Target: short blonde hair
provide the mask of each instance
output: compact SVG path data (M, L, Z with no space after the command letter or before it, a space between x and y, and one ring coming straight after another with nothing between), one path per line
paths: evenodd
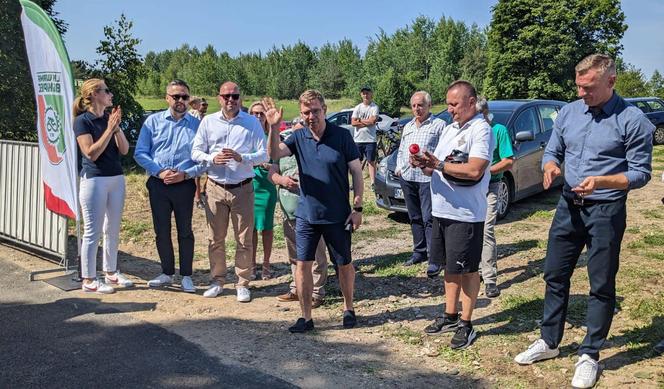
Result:
M104 83L104 79L92 78L83 82L79 90L79 96L74 100L73 115L75 117L86 111L90 110L92 103L91 96L92 98L93 93L98 91Z
M299 103L307 105L311 103L312 101L317 100L322 104L320 105L324 107L326 106L324 98L322 94L318 91L313 89L310 89L305 91L300 95L299 99Z
M603 54L592 54L582 59L576 66L575 70L577 74L583 74L592 69L598 70L601 75L607 73L610 75L616 75L616 65L614 60L610 56Z

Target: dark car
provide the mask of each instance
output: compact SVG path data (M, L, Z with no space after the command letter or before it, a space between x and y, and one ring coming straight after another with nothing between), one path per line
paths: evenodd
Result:
M643 111L647 117L656 127L653 136L653 143L656 145L664 144L664 102L662 99L655 97L641 97L639 98L626 98L625 100Z
M498 100L489 102L490 112L494 115L493 122L505 125L508 129L513 145L515 159L512 169L504 174L498 198L498 217L502 218L507 214L511 203L543 191L541 167L541 163L544 150L552 133L553 123L559 111L565 103L561 101L547 100ZM380 162L376 178L375 188L377 205L388 210L399 212L407 212L404 199L398 180L394 175L397 151ZM562 176L554 182L554 185L562 185Z

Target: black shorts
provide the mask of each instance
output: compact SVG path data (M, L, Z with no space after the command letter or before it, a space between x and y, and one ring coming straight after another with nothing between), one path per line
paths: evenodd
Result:
M372 142L370 143L356 143L356 145L360 154L360 161L362 161L366 158L368 161L373 162L377 160L377 142Z
M322 235L327 246L331 261L337 265L346 265L351 263L351 232L346 230L344 223L326 224L312 224L301 218L296 218L296 229L295 238L297 258L298 261L314 261L317 247Z
M442 218L433 217L431 240L431 261L437 263L445 263L445 272L451 274L461 274L477 272L481 259L483 246L484 222L471 223Z

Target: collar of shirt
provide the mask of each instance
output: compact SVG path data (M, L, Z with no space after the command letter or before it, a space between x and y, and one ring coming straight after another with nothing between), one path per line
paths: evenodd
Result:
M325 120L326 126L322 136L321 136L319 140L317 140L314 138L312 130L307 127L304 127L300 130L304 130L304 137L308 139L311 139L320 143L326 137L328 133L327 129L330 127L330 123L326 121Z
M425 126L429 124L433 121L434 117L434 115L430 113L429 114L429 115L425 120L420 123L420 127L417 126L416 118L414 116L413 119L409 122L408 122L404 128L404 134L409 133Z
M460 127L458 122L453 122L451 126L457 130L461 131L465 130L469 128L475 124L477 120L484 120L484 118L481 113L477 113L477 114L462 126Z
M615 111L619 98L616 92L614 91L610 99L601 107L599 111L596 111L595 107L587 106L584 101L585 111L584 111L587 115L589 112L592 116L594 111L598 113L603 112L607 116L609 116Z
M172 114L169 108L162 112L162 118L166 120L169 120L177 123L178 122L182 120L184 120L188 123L190 123L192 119L195 119L192 115L187 112L186 111L180 119L175 119Z

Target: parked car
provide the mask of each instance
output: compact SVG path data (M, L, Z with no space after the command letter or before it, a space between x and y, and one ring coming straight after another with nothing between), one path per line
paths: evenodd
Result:
M559 111L565 103L561 101L547 100L498 100L489 102L489 109L494 116L493 122L505 125L508 129L513 145L515 159L512 169L504 174L501 184L498 200L498 218L502 218L508 213L510 204L543 191L541 167L543 152L551 135L554 121ZM398 179L394 174L397 151L382 160L378 168L375 185L376 202L379 207L397 212L407 212L405 203ZM554 182L554 186L563 185L562 177L558 177Z
M345 109L338 112L333 112L328 114L326 118L328 122L348 129L352 133L354 132L354 128L351 124L351 116L354 109ZM393 118L383 113L380 113L376 124L379 131L386 131L392 128L396 130L398 123L398 119Z
M655 130L653 134L653 144L657 145L664 144L664 102L662 99L655 97L640 97L638 98L625 98L626 101L634 105L643 111L651 122L656 126Z

